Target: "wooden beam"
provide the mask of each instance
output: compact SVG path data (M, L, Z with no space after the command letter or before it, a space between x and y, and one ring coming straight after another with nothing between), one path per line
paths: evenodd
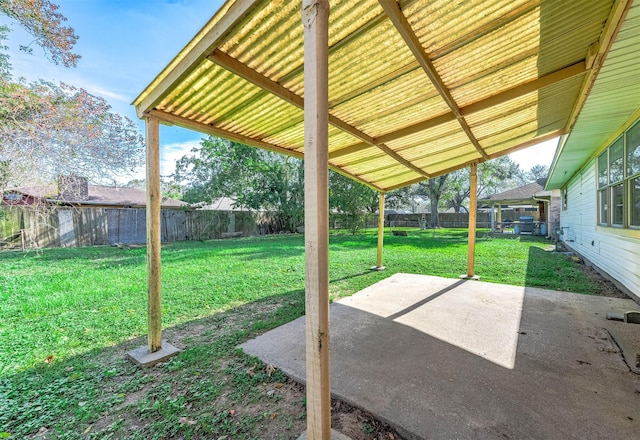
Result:
M475 275L474 271L475 259L476 226L477 206L477 163L470 164L470 193L469 214L468 237L468 253L467 274L467 278L473 278Z
M306 274L305 278L306 310L306 360L307 436L309 440L331 440L330 353L329 321L328 218L328 26L329 0L302 0L302 21L304 28L304 93L306 98L304 106L305 120L305 254Z
M251 146L283 154L301 159L304 159L304 154L296 150L287 149L274 144L269 143L235 133L207 124L202 123L178 116L158 110L152 110L146 114L153 117L167 124L175 125L241 143L245 145ZM364 185L376 191L381 191L382 189L363 179L336 166L331 165L331 169Z
M392 163L373 169L368 169L361 173L357 174L358 177L360 177L379 173L383 171L389 170L391 169L398 168L402 169L402 173L411 172L404 169L401 164L396 163Z
M584 60L553 72L533 80L526 82L497 94L466 106L460 109L462 115L467 116L482 111L528 94L570 78L583 74L588 71Z
M205 133L241 143L246 145L260 148L284 154L302 159L303 154L294 150L290 150L277 145L258 140L254 138L242 135L207 124L195 121L158 110L151 110L147 114L162 121L171 124Z
M584 60L536 79L516 86L512 88L464 107L460 108L460 113L465 117L501 104L506 102L536 91L564 80L583 74L587 71ZM452 111L417 123L383 135L374 138L374 143L385 143L429 129L456 120L456 116Z
M452 111L461 127L471 142L484 159L488 158L486 154L476 138L461 112L457 104L427 55L424 51L419 41L406 18L400 9L400 7L396 0L378 0L384 10L425 72L436 89Z
M450 112L417 123L389 133L374 138L374 141L379 142L388 142L426 130L450 122L457 120L455 116L452 112Z
M379 184L386 181L393 180L397 179L399 177L414 174L416 174L411 171L404 171L402 172L393 174L385 176L385 177L374 180Z
M167 96L177 84L183 80L204 61L211 52L223 43L232 31L254 10L266 1L264 0L236 0L227 10L221 9L190 42L181 52L152 82L134 102L138 117L143 118L145 113L155 108L159 102Z
M360 143L352 145L336 150L329 152L329 159L335 159L340 157L358 152L372 147L369 143Z
M403 165L413 171L427 178L431 177L430 174L423 170L422 168L418 167L400 155L384 144L378 144L377 146L384 152L389 156L390 156Z
M389 187L385 187L386 191L391 191L397 189L427 180L426 178L421 177L419 178L413 179L404 183L390 186Z
M497 18L479 27L474 26L472 31L461 33L460 37L440 47L429 53L431 59L434 60L442 57L490 33L502 28L507 24L512 22L522 16L539 7L541 0L529 0L520 6L505 12Z
M505 150L489 155L489 160L506 155L511 153L562 135L565 130L558 130L541 137L531 140ZM482 158L475 158L452 167L449 167L441 170L428 172L433 178L470 166L474 163L484 163L486 160ZM414 184L426 180L423 178L416 178L401 184L386 186L376 185L383 187L385 191L390 191ZM388 180L386 178L380 181ZM429 165L437 165L438 163ZM448 161L438 162L441 163Z
M300 96L230 56L219 50L215 50L208 58L211 61L257 86L280 98L286 102L300 109L304 109L304 98ZM374 145L372 137L336 117L329 114L328 119L330 124L346 132L370 145Z
M157 118L147 118L145 123L146 127L146 206L147 240L148 322L148 349L150 353L156 352L162 349L161 320L161 202L160 179L159 122Z
M304 108L304 98L289 90L226 54L216 49L208 58L208 59L257 86L277 96L290 104L302 109ZM428 176L425 172L382 143L376 143L372 137L353 126L330 114L329 113L328 118L329 123L335 127L359 139L369 145L377 147L403 165L408 168L423 175Z
M383 269L383 250L384 230L384 226L385 214L384 216L385 208L385 193L381 192L379 195L379 208L378 231L378 243L377 258L376 269L379 270Z

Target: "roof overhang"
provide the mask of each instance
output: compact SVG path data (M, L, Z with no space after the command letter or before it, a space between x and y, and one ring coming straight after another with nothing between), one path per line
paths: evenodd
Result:
M611 41L611 47L595 82L584 98L585 103L571 131L561 139L553 161L546 186L549 189L562 187L601 150L615 140L626 126L640 117L640 79L638 54L640 53L640 4L637 0L633 5L628 5L628 11L620 25L615 41Z
M569 132L576 119L631 0L587 0L569 3L561 0L480 0L471 2L370 0L331 0L329 39L329 167L382 192L397 188L521 149ZM304 154L304 121L303 30L300 1L235 0L228 1L134 102L139 118L148 117L258 147L302 158Z

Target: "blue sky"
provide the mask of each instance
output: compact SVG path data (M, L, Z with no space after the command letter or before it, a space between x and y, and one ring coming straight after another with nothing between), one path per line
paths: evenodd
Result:
M13 24L8 44L15 76L22 76L29 80L41 79L67 83L84 88L93 94L104 97L116 112L138 121L131 103L138 95L202 27L221 5L223 0L52 0L60 6L60 12L68 19L67 25L73 27L79 39L74 51L83 57L76 68L68 69L54 65L44 58L40 49L34 45L33 56L18 51L19 44L28 44L33 39ZM176 127L161 126L161 174L170 175L174 169L174 161L190 151L205 135ZM549 166L556 146L555 141L516 153L511 157L526 170L539 163ZM6 17L0 15L0 24L8 24ZM138 177L143 177L142 168ZM141 132L144 125L140 122Z

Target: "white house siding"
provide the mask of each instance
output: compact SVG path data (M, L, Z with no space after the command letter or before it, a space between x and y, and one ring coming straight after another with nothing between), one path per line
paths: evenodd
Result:
M616 280L638 299L640 299L640 239L624 235L631 231L608 227L597 227L597 200L595 160L591 160L582 170L567 183L567 209L563 211L561 216L562 240L570 248L588 260Z

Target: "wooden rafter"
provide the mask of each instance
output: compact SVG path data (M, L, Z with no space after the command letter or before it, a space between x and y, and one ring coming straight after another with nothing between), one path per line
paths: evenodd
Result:
M277 145L258 140L229 131L210 125L198 122L158 110L152 110L146 115L154 117L163 122L168 124L196 130L205 133L231 140L247 145L283 154L301 159L305 158L303 153L281 147ZM345 176L355 180L372 189L379 192L384 190L383 189L369 182L365 181L346 171L331 165L331 169Z
M280 98L286 102L300 109L304 109L304 98L265 76L253 69L221 51L217 49L207 57L210 61L239 76L264 90ZM330 114L328 118L329 123L335 127L359 139L370 146L375 146L404 166L429 178L426 172L405 159L383 143L376 143L372 137L353 126Z
M366 143L358 143L336 150L329 152L329 160L333 159L358 152L371 147L371 145Z
M467 122L461 112L459 107L429 58L422 47L405 16L402 12L396 0L379 0L380 4L427 75L436 89L452 111L461 127L471 142L482 157L486 159L487 155L476 138Z
M265 1L247 0L237 0L206 34L204 38L198 40L191 51L179 61L170 63L153 83L157 83L149 94L135 104L138 111L138 117L142 118L147 110L152 109L163 99L183 80L215 49L221 45L235 28L246 17L252 13L254 9Z
M472 33L466 33L462 36L430 53L430 58L433 60L440 58L460 48L472 41L495 31L506 24L513 21L521 16L534 10L540 6L540 0L530 0L519 7L509 11L497 19L482 26L477 29Z
M501 104L528 94L570 78L583 74L587 71L584 60L554 72L514 87L487 98L464 107L460 108L460 113L465 117ZM374 138L374 143L385 143L429 129L456 120L456 116L452 111L417 123L383 135ZM362 144L356 144L342 149L333 151L330 155L331 159L354 153L370 146Z

